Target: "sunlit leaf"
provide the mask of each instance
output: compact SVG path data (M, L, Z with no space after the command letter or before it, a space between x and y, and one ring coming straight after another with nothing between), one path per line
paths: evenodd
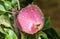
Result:
M38 37L38 39L41 39L41 37Z
M0 10L2 11L6 11L3 5L0 4Z
M9 20L7 16L3 15L1 15L0 18L0 26L1 24L7 27L11 27L10 21Z
M12 3L8 1L4 1L4 3L6 10L8 10L12 8L11 4Z
M5 27L4 31L5 29L6 35L5 39L18 39L16 34L10 29L6 29Z

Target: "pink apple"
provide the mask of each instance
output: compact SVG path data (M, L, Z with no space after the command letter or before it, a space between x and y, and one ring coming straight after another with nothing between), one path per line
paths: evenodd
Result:
M18 24L20 25L19 28L24 32L29 34L33 34L36 33L43 28L44 24L44 16L40 8L36 5L28 5L28 6L24 8L21 10L20 11L17 17Z

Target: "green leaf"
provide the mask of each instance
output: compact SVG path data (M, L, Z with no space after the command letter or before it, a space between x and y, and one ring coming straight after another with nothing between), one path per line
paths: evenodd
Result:
M46 18L45 19L43 31L44 30L51 28L51 26L50 28L51 22L50 17Z
M23 1L19 3L21 4L20 5L21 9L27 6L29 4L25 1Z
M31 34L27 35L27 39L36 39L36 36L34 35L29 35Z
M0 4L0 11L6 11L3 5Z
M11 4L12 3L8 1L4 1L4 3L6 10L10 10L12 8Z
M41 37L38 37L38 39L41 39Z
M11 2L13 0L4 0L7 1Z
M20 2L20 7L23 8L32 3L34 1L32 0L22 0L24 1Z
M6 10L5 9L4 2L2 1L0 1L0 15L5 13Z
M21 39L36 39L36 36L34 35L28 34L20 31L21 37Z
M20 32L21 36L21 39L27 39L27 34L26 34L22 32Z
M6 35L5 39L18 39L16 34L10 29L6 29L5 27L4 31L5 29Z
M0 4L4 6L4 2L3 1L5 0L0 0Z
M0 33L0 39L5 39L5 34L1 32Z
M57 33L53 28L49 28L49 29L43 31L47 34L47 35L49 39L60 39L60 38Z
M8 14L8 16L10 20L11 25L15 24L14 23L14 18L12 14Z
M1 26L0 27L0 32L4 33L4 32Z
M4 39L5 37L5 33L2 27L1 26L0 24L0 39Z
M27 3L30 4L34 1L32 0L26 0Z
M18 5L18 0L12 0L12 6L15 7Z
M36 34L37 38L41 37L43 39L48 39L47 34L42 31L40 31Z
M6 27L11 27L10 21L9 20L7 16L3 15L1 15L0 18L0 26L1 24L4 25Z
M12 4L14 4L18 2L18 0L12 0Z
M4 11L0 11L0 15L2 15L6 13Z

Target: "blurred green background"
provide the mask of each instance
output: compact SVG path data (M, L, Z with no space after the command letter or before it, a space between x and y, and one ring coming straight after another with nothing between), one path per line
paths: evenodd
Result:
M50 16L51 20L51 27L55 29L59 36L60 36L60 0L35 0L37 5L41 8L45 16L46 17Z

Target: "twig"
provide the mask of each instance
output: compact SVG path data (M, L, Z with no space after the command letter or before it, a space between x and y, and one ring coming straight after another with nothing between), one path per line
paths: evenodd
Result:
M20 4L19 0L18 1L18 10L20 10Z

